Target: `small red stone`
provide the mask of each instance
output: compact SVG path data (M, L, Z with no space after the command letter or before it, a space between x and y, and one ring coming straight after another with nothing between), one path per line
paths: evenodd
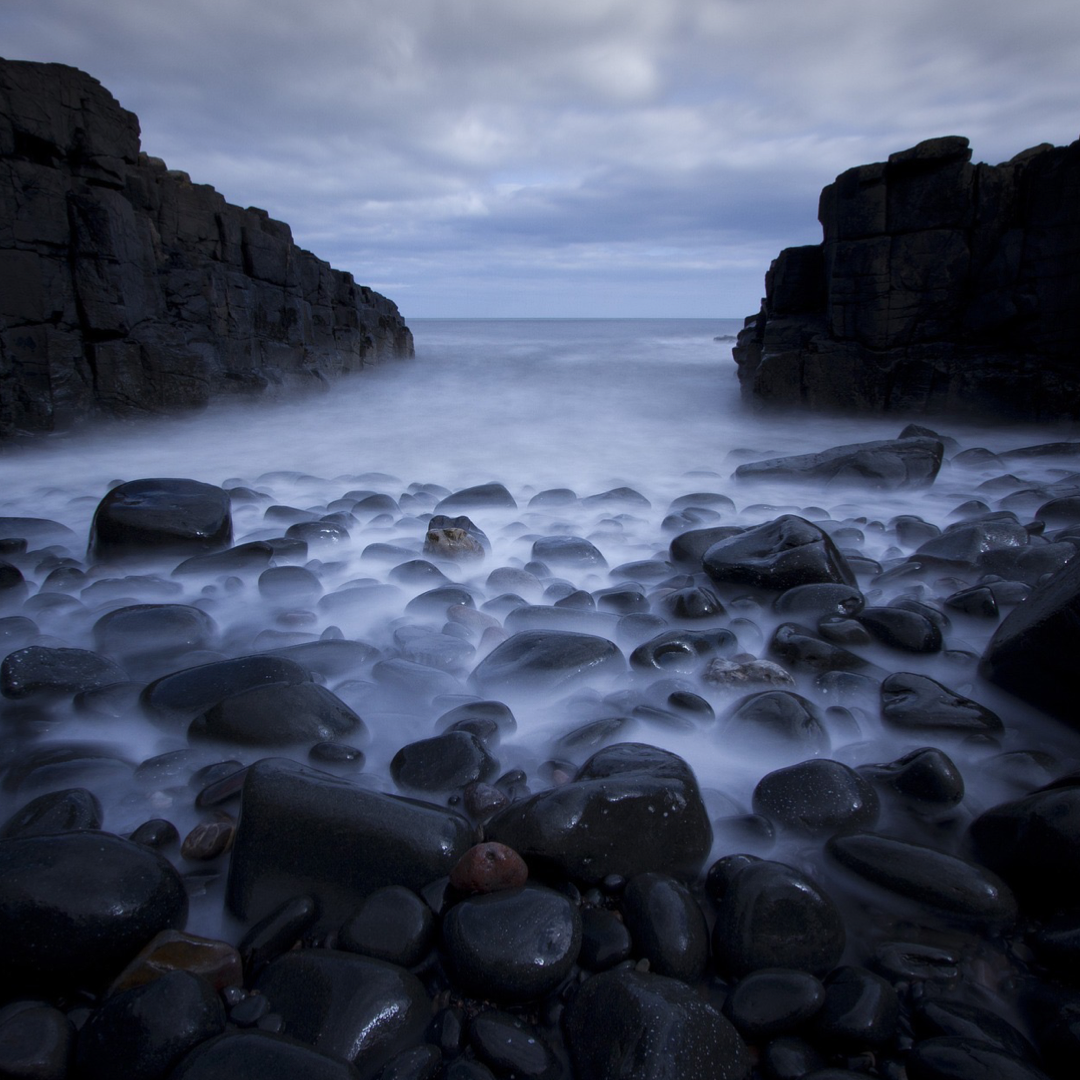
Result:
M495 842L483 842L467 850L451 872L449 880L453 887L463 893L488 893L523 886L528 879L528 868L520 855L508 846Z

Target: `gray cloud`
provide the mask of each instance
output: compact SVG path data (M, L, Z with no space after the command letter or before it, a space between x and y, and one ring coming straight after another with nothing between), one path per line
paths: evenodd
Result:
M1076 138L1075 72L1080 69L1080 10L1073 0L1044 0L1024 8L999 0L711 0L442 0L265 0L8 0L0 10L0 40L7 57L68 62L95 75L142 120L144 149L214 185L232 202L261 205L292 225L298 242L395 297L407 315L741 315L756 305L769 259L783 246L817 240L816 195L839 171L939 134L967 134L978 159L1000 161L1037 142Z

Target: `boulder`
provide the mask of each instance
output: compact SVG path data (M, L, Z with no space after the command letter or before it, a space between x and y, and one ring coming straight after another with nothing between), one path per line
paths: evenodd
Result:
M845 445L816 453L771 459L739 465L734 474L737 479L754 482L780 480L795 480L827 485L849 485L884 490L926 486L933 483L942 462L943 447L940 441L928 438L915 437Z

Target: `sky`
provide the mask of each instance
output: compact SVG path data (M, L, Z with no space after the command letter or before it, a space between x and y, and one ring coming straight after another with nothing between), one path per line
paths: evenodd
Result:
M926 138L954 134L970 138L975 161L998 163L1038 143L1066 144L1080 135L1080 3L1070 0L635 0L0 0L0 56L74 65L94 76L140 118L143 149L242 206L257 205L291 225L297 243L393 299L406 317L741 317L757 310L768 264L783 247L821 241L816 215L819 190L847 167L883 159Z

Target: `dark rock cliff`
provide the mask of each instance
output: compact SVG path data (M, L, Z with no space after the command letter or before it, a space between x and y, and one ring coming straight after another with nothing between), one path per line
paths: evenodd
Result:
M759 401L824 409L982 414L1031 419L1080 417L1080 141L1065 147L1037 146L1000 165L971 164L967 139L944 136L890 156L888 161L847 170L822 192L818 213L824 232L823 244L783 250L768 272L762 312L748 318L734 351L744 396Z
M96 80L72 67L0 60L0 438L21 431L53 431L90 415L155 412L202 405L221 394L316 384L384 357L412 355L412 335L392 302L293 244L290 228L259 209L233 206L214 190L140 151L138 117L122 108Z

